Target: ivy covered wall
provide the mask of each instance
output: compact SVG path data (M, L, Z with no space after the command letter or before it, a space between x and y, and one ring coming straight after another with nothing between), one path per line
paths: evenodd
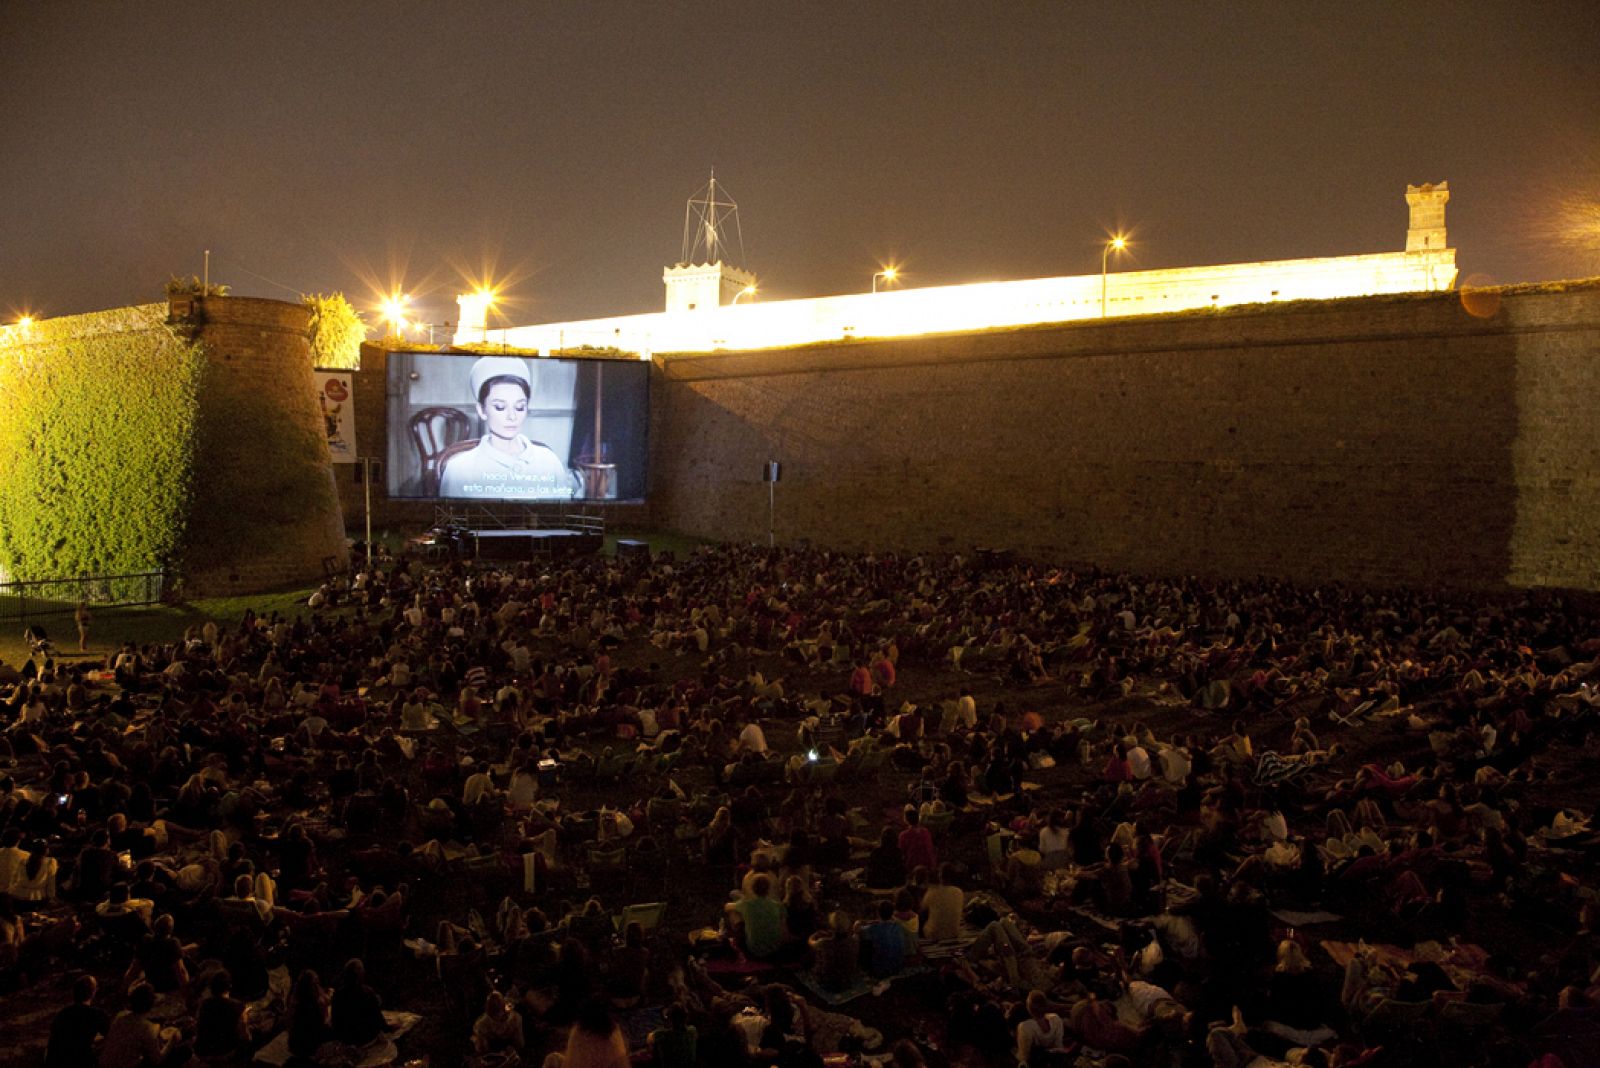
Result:
M0 569L14 578L31 579L138 570L170 565L182 554L193 480L193 456L203 358L199 345L166 325L167 304L132 307L49 320L0 332Z
M168 302L0 328L0 574L21 580L166 568L176 571L189 594L242 593L314 582L346 561L346 541L315 392L306 306L271 300L179 293Z

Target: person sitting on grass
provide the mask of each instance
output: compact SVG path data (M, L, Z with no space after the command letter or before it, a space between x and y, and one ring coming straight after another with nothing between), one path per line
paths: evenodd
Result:
M525 1047L523 1018L499 992L488 994L485 1002L484 1011L473 1024L472 1035L473 1051L481 1057L499 1054L520 1056Z
M200 1000L196 1014L195 1052L198 1056L226 1061L234 1057L248 1046L251 1040L247 1005L232 995L233 983L231 974L225 968L214 973L207 986L207 994Z
M697 1061L698 1029L688 1022L688 1013L681 1003L675 1002L666 1007L663 1013L663 1026L651 1032L647 1041L651 1056L651 1063L657 1068L695 1068Z
M1017 1027L1016 1051L1018 1065L1033 1066L1059 1062L1054 1059L1062 1055L1066 1047L1066 1023L1059 1014L1049 1010L1049 1000L1042 991L1034 990L1029 993L1025 1001L1027 1016Z
M750 956L758 960L767 960L776 955L788 945L790 938L784 906L771 898L772 882L770 875L760 874L750 883L750 895L727 907L727 915L734 925L741 948Z
M580 1007L569 1035L562 1068L629 1068L630 1062L625 1038L604 1001L594 998Z
M954 884L954 870L950 864L941 866L936 877L923 896L921 904L921 938L926 941L945 941L960 937L961 917L965 896L961 888Z
M886 978L897 974L903 970L916 952L916 940L907 927L895 918L895 904L887 900L878 902L876 921L863 923L858 926L858 934L866 950L869 970L875 977Z
M908 872L904 856L900 849L895 831L890 827L884 827L879 844L873 848L867 860L864 878L868 888L875 890L890 890L905 885Z
M349 1046L362 1047L376 1040L386 1029L387 1025L383 1015L381 998L366 981L364 962L357 957L346 962L331 998L330 1021L335 1037Z
M920 823L920 813L915 805L907 805L904 810L905 829L898 836L898 843L908 872L920 866L934 871L938 867L937 855L931 832Z
M817 980L826 990L837 992L848 990L858 979L861 950L861 943L850 917L841 910L830 913L828 926L812 935L809 941L809 947L813 955L813 971Z
M126 1008L112 1020L98 1062L101 1068L140 1068L147 1065L181 1064L187 1061L187 1050L174 1049L179 1035L175 1030L163 1029L149 1017L156 1004L156 990L147 983L138 982L131 987Z
M46 1068L77 1068L95 1063L94 1043L108 1032L110 1021L105 1012L92 1004L99 988L93 975L83 975L76 980L73 987L73 1004L60 1011L52 1022L48 1046L44 1063Z
M183 990L190 978L185 957L187 948L176 938L174 916L170 913L164 913L155 919L150 933L140 942L128 972L129 979L142 977L157 993L175 993Z

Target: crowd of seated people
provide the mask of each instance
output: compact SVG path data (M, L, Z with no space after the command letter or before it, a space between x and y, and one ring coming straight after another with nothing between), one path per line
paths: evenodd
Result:
M38 1037L50 1064L396 1063L411 1043L440 1063L734 1065L999 1063L1372 1064L1593 1064L1600 1021L1591 794L1581 770L1594 751L1600 628L1556 596L1470 600L1431 594L1144 577L1006 561L722 546L679 559L604 558L490 569L386 557L321 589L303 614L205 622L178 641L126 645L96 659L35 656L0 673L0 985L55 997L52 1028Z

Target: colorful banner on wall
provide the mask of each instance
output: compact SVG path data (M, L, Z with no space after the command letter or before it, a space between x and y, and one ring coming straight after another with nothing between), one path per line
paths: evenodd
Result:
M350 373L314 371L318 392L318 404L323 417L331 460L335 463L353 463L357 460L353 393Z

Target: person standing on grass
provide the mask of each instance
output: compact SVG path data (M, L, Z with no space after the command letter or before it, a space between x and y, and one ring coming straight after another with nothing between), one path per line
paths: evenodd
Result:
M79 638L79 652L86 652L89 628L92 617L86 599L80 598L75 611L74 616Z

